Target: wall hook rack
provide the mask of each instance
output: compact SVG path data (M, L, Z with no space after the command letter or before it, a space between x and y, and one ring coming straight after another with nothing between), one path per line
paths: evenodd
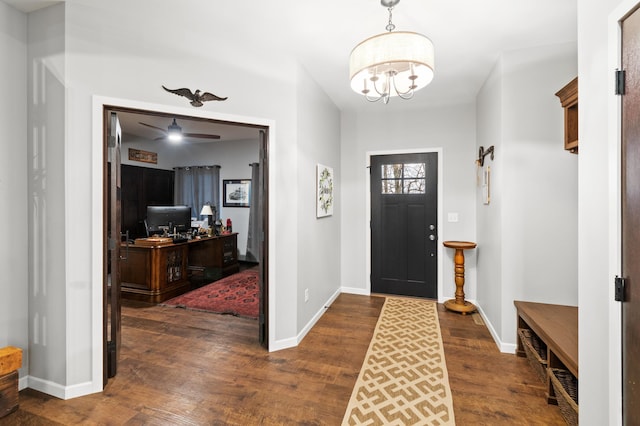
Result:
M491 146L485 150L483 146L480 146L479 151L478 163L482 168L484 165L484 160L487 155L490 155L490 159L494 161L494 146Z

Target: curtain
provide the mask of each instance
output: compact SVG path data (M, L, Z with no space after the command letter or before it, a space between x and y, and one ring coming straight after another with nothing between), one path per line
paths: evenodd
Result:
M246 261L259 262L260 239L261 225L261 189L260 168L258 163L253 163L249 165L252 169L251 180L250 202L249 221L247 239Z
M213 166L201 166L179 167L174 168L175 173L174 188L174 200L176 205L186 205L191 207L192 217L196 217L200 220L205 219L200 217L200 212L203 206L207 203L211 205L214 213L213 222L217 219L220 206L220 185L219 180L220 170L220 166L215 165Z

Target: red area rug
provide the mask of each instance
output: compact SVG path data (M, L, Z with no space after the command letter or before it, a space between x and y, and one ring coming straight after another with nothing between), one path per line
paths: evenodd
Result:
M165 306L210 312L222 314L227 314L257 319L259 311L259 297L258 268L252 268L224 278L184 294L168 300L161 304Z

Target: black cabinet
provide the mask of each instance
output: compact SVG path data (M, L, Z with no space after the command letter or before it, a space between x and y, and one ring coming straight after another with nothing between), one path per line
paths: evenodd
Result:
M126 165L121 165L121 207L122 221L121 228L123 233L128 231L130 238L146 237L144 221L146 217L146 206L151 205L174 205L174 171Z

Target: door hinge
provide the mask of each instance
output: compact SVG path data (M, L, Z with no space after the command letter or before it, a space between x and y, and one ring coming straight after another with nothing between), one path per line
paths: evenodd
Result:
M615 284L614 299L615 301L624 302L625 297L625 293L626 279L618 276L616 276L615 279Z
M113 238L109 237L108 240L108 250L115 250L116 246L115 240Z
M625 70L622 70L616 69L615 74L615 94L618 95L624 95L625 93Z

